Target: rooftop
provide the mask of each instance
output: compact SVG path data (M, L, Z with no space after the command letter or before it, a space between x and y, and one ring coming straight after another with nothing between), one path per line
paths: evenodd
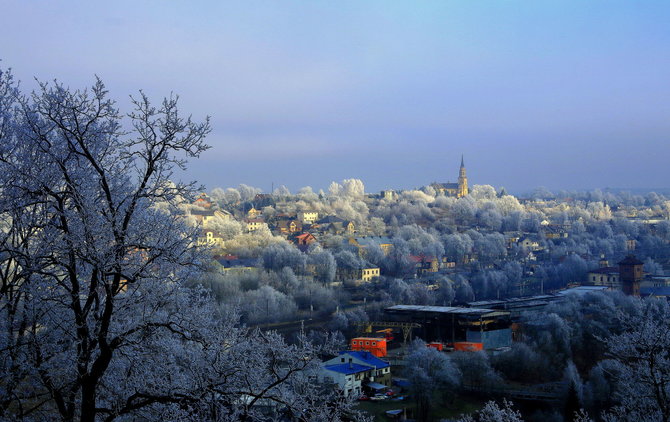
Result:
M615 273L619 274L619 268L617 267L602 267L604 268L593 269L595 270L590 270L589 273L604 274Z
M341 363L343 364L332 365L328 365L324 366L324 369L335 372L347 375L359 373L368 371L374 369L371 366L352 363Z
M438 306L406 305L395 305L390 307L385 308L385 311L398 312L409 312L432 313L436 313L448 315L478 316L480 317L509 315L509 312L484 308L468 308L460 307Z
M342 351L338 354L341 356L344 355L348 355L362 361L367 365L371 366L377 369L388 367L390 366L390 363L378 358L369 352L363 351Z

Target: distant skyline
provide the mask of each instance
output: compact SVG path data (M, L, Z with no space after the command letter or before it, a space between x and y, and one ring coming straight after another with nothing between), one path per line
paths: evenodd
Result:
M0 68L11 68L26 90L35 86L34 77L44 81L56 78L72 88L91 86L95 75L100 76L123 111L128 111L128 96L142 89L157 102L171 91L180 95L181 110L199 120L210 114L214 130L207 140L213 148L191 163L183 179L197 179L209 189L247 184L266 190L285 184L293 192L306 185L325 190L330 182L350 178L362 178L368 191L417 187L434 182L456 181L463 153L470 184L489 184L519 193L543 186L553 191L601 188L670 188L670 1L436 1L414 2L380 1L239 2L207 1L190 2L132 1L99 2L77 1L50 2L0 0L0 36L4 41L0 50Z

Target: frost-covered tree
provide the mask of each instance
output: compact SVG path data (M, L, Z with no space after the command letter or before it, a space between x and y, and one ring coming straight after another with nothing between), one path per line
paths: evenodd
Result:
M303 273L306 265L307 259L305 255L292 245L286 242L282 242L269 245L263 251L261 257L262 264L264 268L278 271L285 267L290 267L295 273Z
M325 283L329 283L333 281L336 275L337 265L336 261L332 254L328 251L320 248L316 248L310 252L307 259L309 264L313 266L316 279Z
M205 289L186 287L184 280L198 271L203 258L195 246L196 228L189 226L179 211L180 199L194 195L194 185L168 183L173 171L208 148L203 139L210 129L207 121L197 123L180 115L175 96L154 107L143 93L133 100L134 110L126 115L117 110L99 79L88 91L71 91L59 83L42 84L32 96L21 96L8 73L0 73L0 314L0 419L17 420L273 420L260 410L261 405L310 420L336 420L350 406L333 396L316 403L316 385L309 378L319 365L317 350L307 343L289 347L274 333L254 333L253 339L229 308L219 312Z
M418 420L423 421L428 420L433 400L433 395L437 390L441 390L443 398L450 398L460 383L460 372L447 355L443 354L432 348L428 348L423 341L419 339L412 344L410 353L407 358L407 365L405 369L406 376L411 385L410 389L417 405Z
M1 246L3 266L12 269L12 275L4 280L1 303L4 335L16 339L13 350L25 359L19 368L36 386L40 398L66 419L94 420L97 415L119 412L107 391L117 392L110 374L125 365L114 359L130 350L139 338L161 332L188 336L188 324L181 325L173 318L181 292L179 283L198 260L190 246L194 234L176 213L178 196L187 196L193 192L193 186L167 183L175 167L184 167L184 157L196 157L208 147L202 141L210 129L208 122L196 123L178 113L176 97L167 99L157 108L143 94L132 100L135 108L130 114L131 133L123 132L120 113L106 96L105 86L98 80L89 91L70 91L59 84L41 84L39 90L30 97L15 95L2 100L7 103L0 157L2 195L0 209L5 224ZM127 311L137 305L138 297L144 297L147 312L134 317ZM126 392L129 405L136 406L145 399L134 399L130 390ZM173 303L174 309L159 309L167 299ZM153 207L159 201L167 205L169 212ZM30 353L22 354L24 345L29 345ZM26 385L16 385L24 392Z
M342 187L343 189L341 193L345 196L352 198L360 199L364 196L365 192L363 181L359 179L345 179L342 183Z
M642 317L624 316L623 322L626 329L624 333L610 337L607 342L610 357L619 364L617 376L620 393L621 405L611 413L612 420L639 421L656 420L665 422L670 421L670 307L666 301L649 301L644 304Z

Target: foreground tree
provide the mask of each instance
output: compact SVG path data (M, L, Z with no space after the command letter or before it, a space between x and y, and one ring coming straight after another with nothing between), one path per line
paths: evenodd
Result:
M609 420L638 421L662 421L666 422L670 420L670 305L664 301L649 300L642 303L643 315L639 316L627 315L623 317L623 323L626 328L624 333L610 337L607 342L609 356L620 365L615 367L621 405L613 409L609 415Z
M174 420L253 420L272 419L279 412L292 412L296 418L307 419L304 409L311 409L310 420L338 420L349 404L328 396L320 406L309 401L316 396L310 376L317 366L317 350L307 343L289 347L275 334L251 334L238 326L235 312L216 312L207 292L185 287L183 282L197 271L203 256L193 247L197 228L189 227L177 210L182 198L193 194L194 185L170 183L172 172L208 148L203 141L210 128L208 122L196 123L179 115L176 98L168 98L155 108L143 94L132 102L135 108L124 122L99 79L89 91L71 91L59 84L43 84L30 96L21 96L9 73L0 73L0 344L0 418L43 420L159 419ZM260 402L269 411L258 413Z

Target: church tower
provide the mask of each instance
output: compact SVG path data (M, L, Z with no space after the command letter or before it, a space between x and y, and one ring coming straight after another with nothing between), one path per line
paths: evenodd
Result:
M619 278L624 294L632 296L640 297L640 284L644 278L643 267L644 264L632 255L628 255L625 259L618 263L619 265Z
M468 185L464 163L463 156L462 156L459 174L458 181L458 190L457 197L467 196L469 192Z

